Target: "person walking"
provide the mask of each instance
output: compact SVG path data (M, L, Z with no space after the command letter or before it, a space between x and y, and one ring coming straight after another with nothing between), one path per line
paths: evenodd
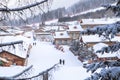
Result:
M60 59L59 58L59 63L62 64L62 60Z
M63 58L62 64L63 62L63 66L65 64L65 60Z

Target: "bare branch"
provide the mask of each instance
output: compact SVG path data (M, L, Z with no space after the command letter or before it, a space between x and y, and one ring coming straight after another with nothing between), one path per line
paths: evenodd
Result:
M22 7L16 8L11 9L6 7L7 8L0 8L0 11L5 12L15 11L19 11L31 8L44 3L45 2L49 1L47 0L43 0L45 1L38 2L28 5Z

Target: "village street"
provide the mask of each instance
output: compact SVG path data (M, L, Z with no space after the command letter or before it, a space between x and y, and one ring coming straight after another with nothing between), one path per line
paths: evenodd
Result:
M69 50L69 47L68 46L64 46L64 52L57 50L51 42L41 42L37 41L36 43L38 44L34 45L31 51L28 61L28 65L33 65L34 71L35 73L33 74L37 74L49 68L54 65L54 64L59 63L59 59L65 60L65 64L64 65L60 65L61 67L52 73L52 80L82 80L86 78L86 76L90 75L89 74L88 72L87 74L85 69L83 69L82 64L77 58L77 57L72 54Z

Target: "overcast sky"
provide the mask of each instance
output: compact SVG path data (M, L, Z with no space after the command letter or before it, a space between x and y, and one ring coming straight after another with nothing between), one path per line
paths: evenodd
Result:
M81 0L53 0L52 9L56 9L60 7L64 7L64 5L66 9L67 8L73 4Z

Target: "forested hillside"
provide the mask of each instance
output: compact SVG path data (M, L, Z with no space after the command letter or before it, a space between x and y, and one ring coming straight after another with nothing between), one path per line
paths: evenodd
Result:
M81 12L86 11L90 9L94 9L95 8L103 6L101 5L108 3L106 4L110 4L114 3L114 0L80 0L80 1L70 7L66 9L63 7L64 8L59 8L55 10L49 11L46 13L42 14L42 18L41 19L42 21L49 20L53 19L60 18L71 15L74 15ZM102 12L104 11L98 13L100 14L100 15L105 13ZM81 18L85 18L83 17L85 16L81 17Z
M65 16L66 19L66 15L68 20L69 20L69 16L71 16L71 15L75 17L73 19L75 20L79 18L87 18L94 17L91 15L96 15L96 17L102 17L104 16L104 12L106 11L100 11L96 13L92 14L94 13L87 14L87 17L86 15L82 15L82 17L78 16L80 15L74 16L74 15L87 10L92 9L99 7L102 7L100 6L104 4L108 3L106 4L110 4L114 3L114 0L80 0L80 1L73 5L72 5L68 8L67 9L64 7L53 10L50 10L50 9L46 12L42 13L44 14L35 15L23 21L21 20L19 20L15 21L17 20L13 20L11 21L15 23L12 23L12 25L18 25L22 24L19 22L22 22L26 24L27 22L27 24L39 22L43 22L49 20L63 18L62 20L65 21L63 20ZM99 16L98 14L99 12ZM11 23L9 24L11 25Z
M87 10L96 8L101 6L102 5L107 3L108 4L114 3L114 0L85 0L81 1L81 0L79 2L73 5L67 9L68 14L74 14L82 12Z

